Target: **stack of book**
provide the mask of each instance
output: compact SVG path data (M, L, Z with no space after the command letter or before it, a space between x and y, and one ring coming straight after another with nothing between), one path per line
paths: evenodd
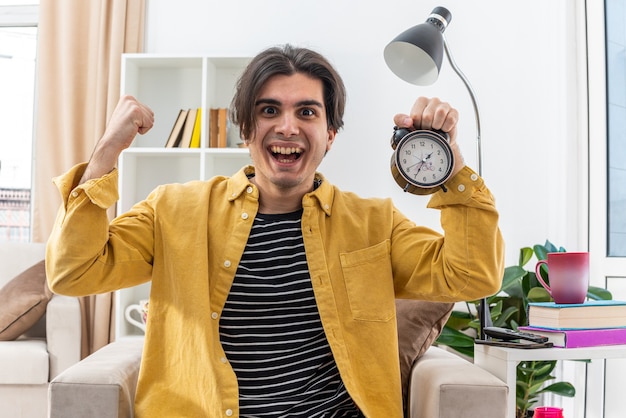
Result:
M518 330L548 337L555 347L571 348L626 344L626 301L606 300L599 301L589 301L579 304L557 304L553 302L541 303L529 303L528 314L529 326L520 326Z
M200 142L201 116L201 108L194 109L181 109L176 119L165 145L166 148L200 148Z
M200 142L202 111L202 108L192 109L181 109L176 118L169 136L165 144L165 148L200 148ZM227 108L211 108L208 115L209 119L209 129L208 146L212 148L223 148L228 146L228 135L229 125Z

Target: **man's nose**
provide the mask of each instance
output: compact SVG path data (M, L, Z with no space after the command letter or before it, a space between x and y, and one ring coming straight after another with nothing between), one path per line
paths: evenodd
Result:
M288 114L284 113L278 118L277 123L275 129L276 133L283 135L284 137L288 137L296 135L299 133L298 120L295 115Z

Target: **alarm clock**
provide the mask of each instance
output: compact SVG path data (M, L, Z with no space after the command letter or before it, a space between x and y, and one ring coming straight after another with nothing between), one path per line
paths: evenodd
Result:
M406 192L418 195L426 195L434 193L441 189L446 191L444 184L451 176L454 166L454 157L452 149L449 143L449 135L445 132L429 130L416 130L410 131L405 128L394 127L394 132L391 139L391 145L394 151L391 160L391 169L392 175L397 184Z

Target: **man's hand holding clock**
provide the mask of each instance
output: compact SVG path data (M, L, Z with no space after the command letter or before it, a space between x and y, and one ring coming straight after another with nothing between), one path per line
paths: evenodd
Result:
M398 185L405 191L415 194L423 195L433 193L441 189L446 190L444 183L459 172L464 166L463 159L458 145L456 141L459 112L447 103L435 98L430 99L421 97L416 100L411 110L410 115L398 114L394 117L395 131L390 144L394 150L391 162L391 168L392 174Z

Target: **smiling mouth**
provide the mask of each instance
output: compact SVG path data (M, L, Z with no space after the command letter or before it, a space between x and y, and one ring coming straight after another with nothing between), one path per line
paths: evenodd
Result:
M293 162L297 160L301 157L303 150L297 147L285 147L273 146L269 148L273 157L279 162L284 163L288 163Z

